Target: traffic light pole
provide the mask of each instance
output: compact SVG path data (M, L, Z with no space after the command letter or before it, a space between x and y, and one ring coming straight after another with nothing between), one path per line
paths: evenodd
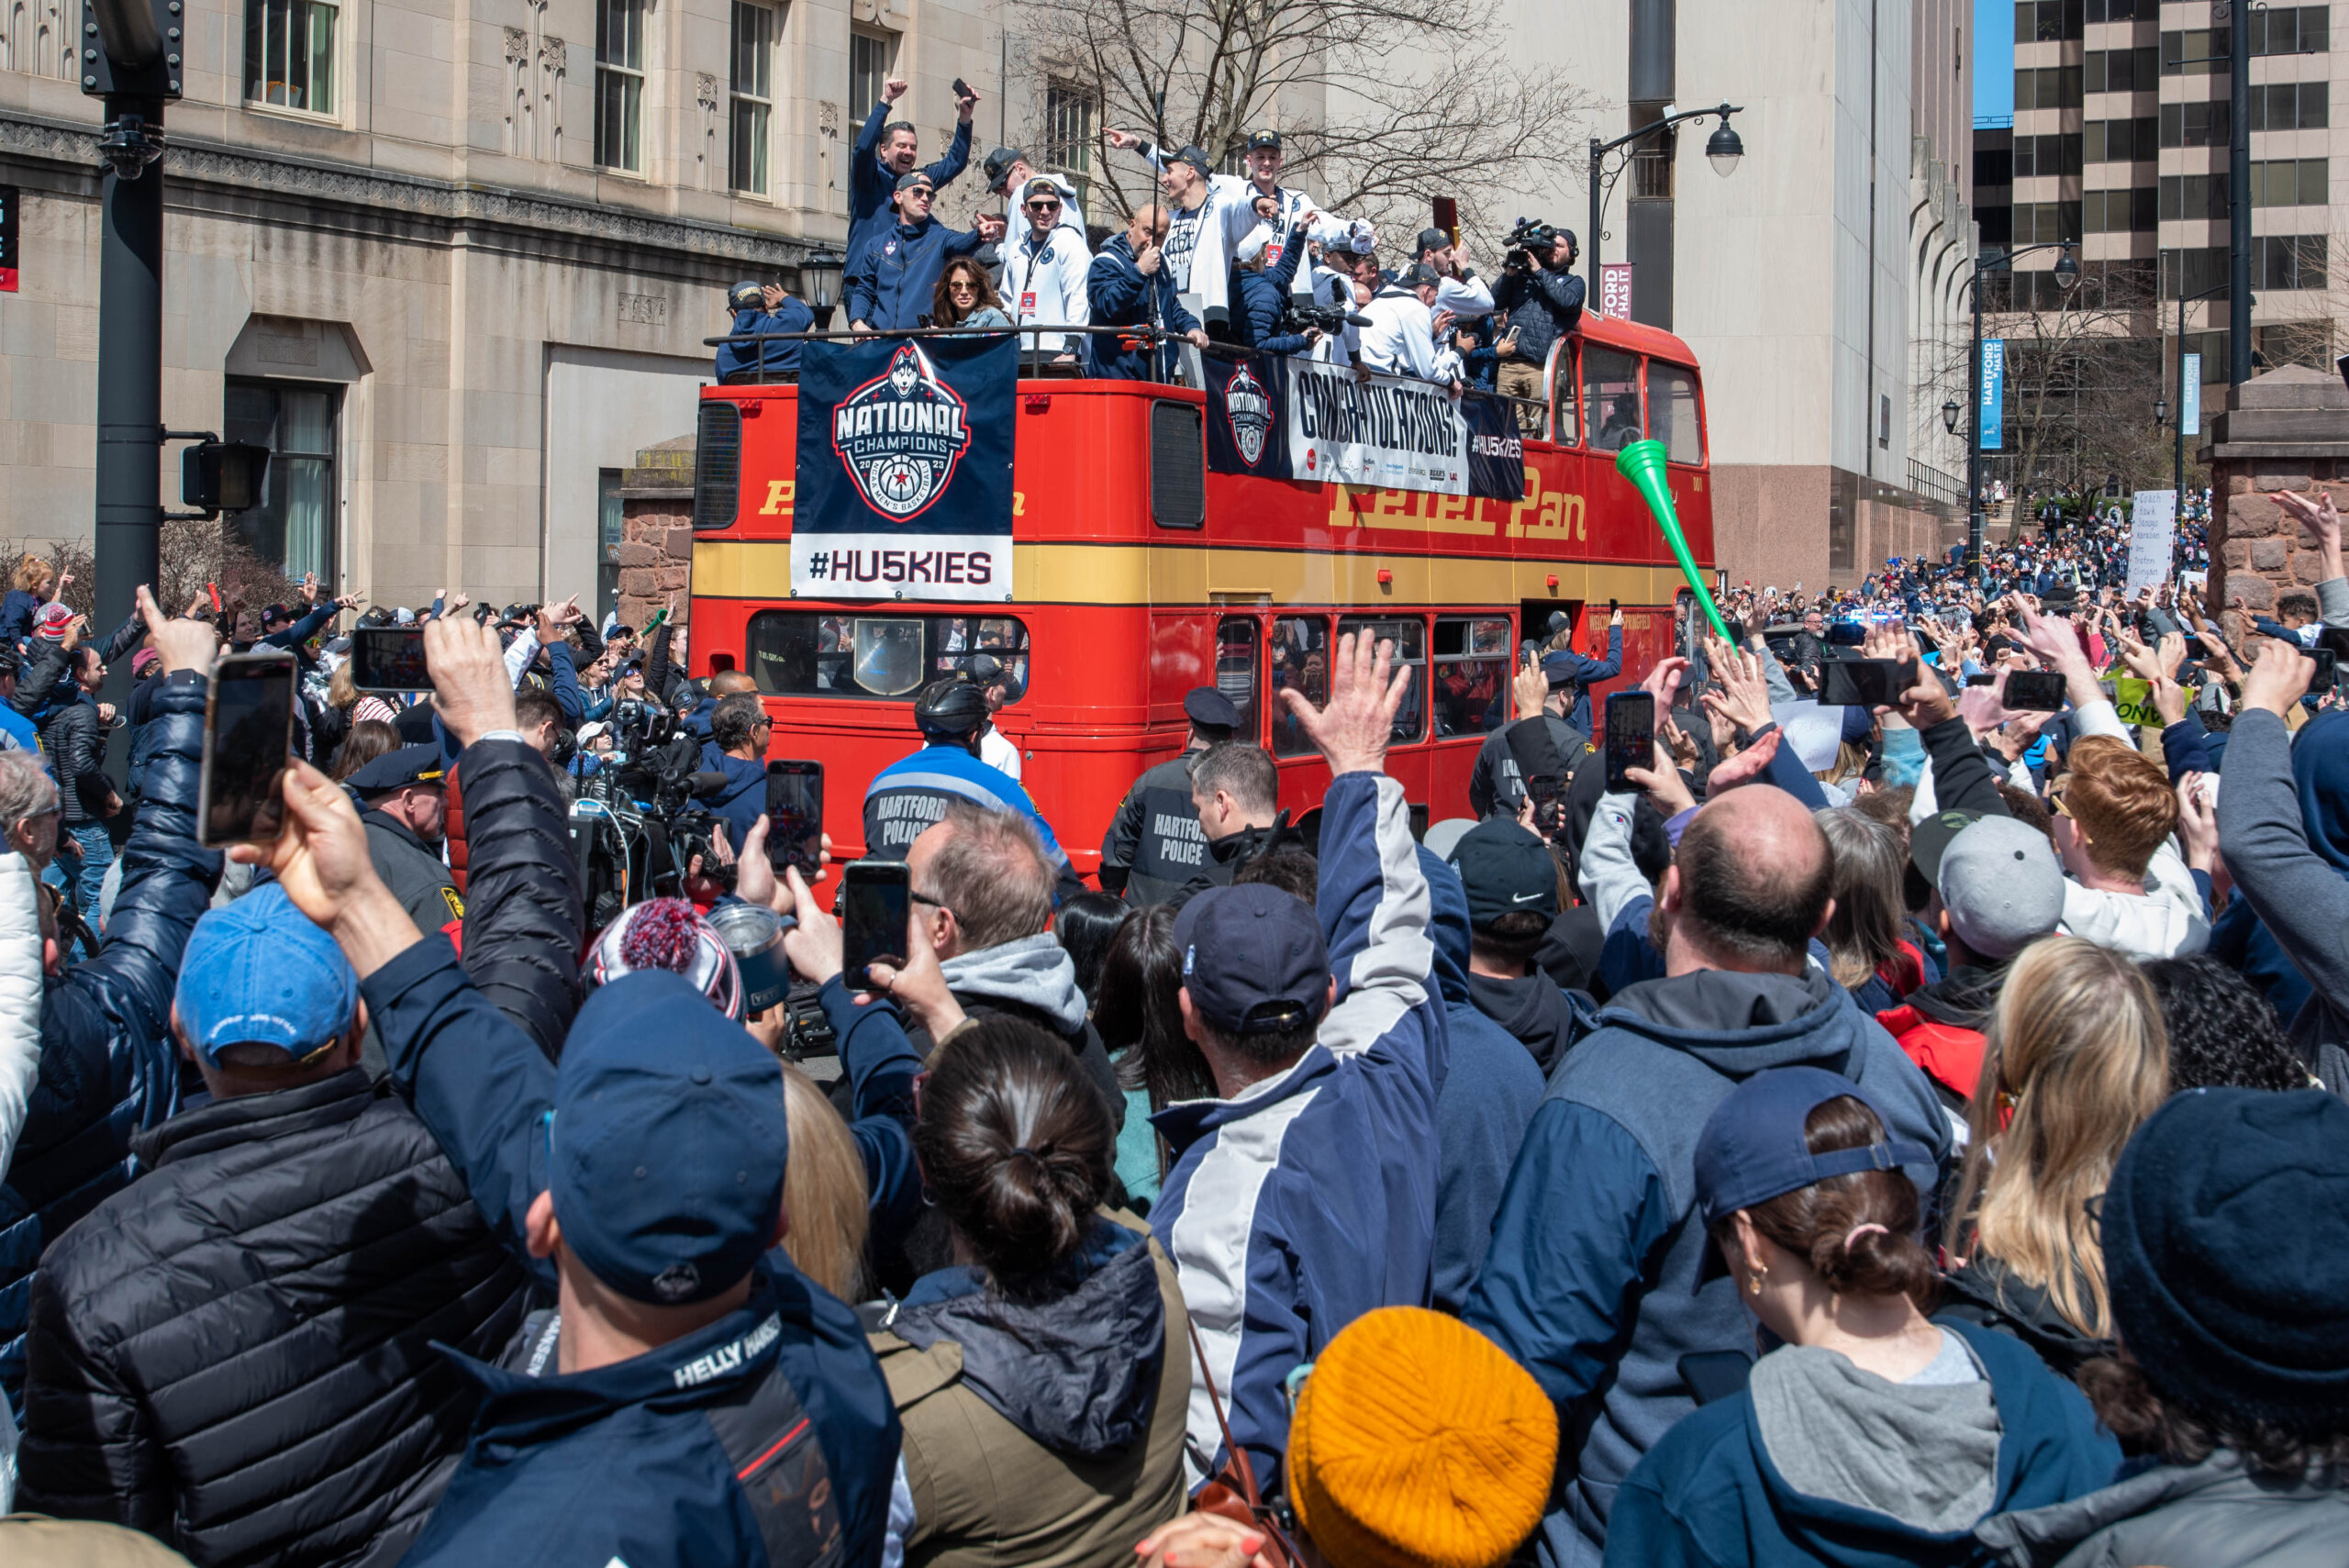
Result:
M163 201L163 181L159 167L145 167L128 179L111 163L103 174L95 491L96 634L106 635L133 610L136 587L156 583L161 517L160 472L162 431L160 389ZM109 124L120 124L125 115L136 116L147 128L160 127L162 106L160 100L111 96L106 100ZM130 673L127 662L107 676L105 695L121 711L129 699ZM109 769L126 764L128 747L110 749Z

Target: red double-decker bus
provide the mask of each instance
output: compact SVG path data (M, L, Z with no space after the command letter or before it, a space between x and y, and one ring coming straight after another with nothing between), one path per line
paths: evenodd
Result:
M1202 392L1135 381L1023 380L1018 384L1013 525L1016 598L1001 604L795 597L791 564L797 387L789 384L706 387L699 415L690 629L692 673L740 668L751 674L776 725L771 756L822 759L835 860L863 853L862 795L873 773L921 745L910 711L919 686L985 651L1004 662L1015 694L996 725L1021 751L1024 784L1082 872L1093 872L1110 817L1133 778L1185 744L1184 695L1212 684L1239 706L1247 736L1277 759L1283 805L1301 816L1319 802L1327 770L1274 694L1293 684L1319 700L1336 637L1361 628L1391 639L1417 673L1386 764L1427 820L1464 815L1473 761L1486 735L1507 721L1515 651L1564 610L1579 650L1602 648L1610 599L1625 610L1625 669L1634 673L1672 650L1682 577L1644 503L1613 466L1617 448L1651 435L1667 444L1670 487L1695 558L1709 565L1713 540L1702 390L1695 358L1675 336L1632 323L1590 317L1553 352L1546 379L1550 439L1526 441L1521 501L1221 474L1206 466Z

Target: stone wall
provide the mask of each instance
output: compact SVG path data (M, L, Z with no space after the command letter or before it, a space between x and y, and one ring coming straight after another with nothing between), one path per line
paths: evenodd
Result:
M675 595L675 620L682 629L690 620L691 523L695 438L685 435L637 452L635 465L625 473L621 481L622 539L615 548L618 576L618 615L623 623L640 628Z
M2210 443L2198 456L2211 468L2214 505L2210 540L2213 563L2205 608L2216 619L2238 595L2254 611L2272 615L2283 593L2312 589L2321 573L2313 537L2288 516L2276 497L2278 492L2332 493L2339 504L2349 507L2349 390L2336 375L2289 365L2253 379L2230 392L2227 409L2213 420Z

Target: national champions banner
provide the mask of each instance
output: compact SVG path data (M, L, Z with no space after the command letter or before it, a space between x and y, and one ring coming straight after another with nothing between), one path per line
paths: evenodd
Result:
M848 344L809 341L802 351L791 561L794 593L816 598L1005 601L1013 597L1013 458L1018 339L992 336L920 339L884 338Z
M1251 355L1238 359L1207 358L1207 450L1209 468L1219 473L1505 499L1523 499L1523 447L1509 403L1472 394L1455 400L1444 385L1385 375L1359 381L1351 369L1294 357Z

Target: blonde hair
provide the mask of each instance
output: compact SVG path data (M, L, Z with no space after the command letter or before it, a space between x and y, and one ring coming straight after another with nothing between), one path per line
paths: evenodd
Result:
M2087 1205L2102 1195L2127 1140L2162 1103L2169 1080L2167 1042L2157 999L2143 972L2125 956L2075 937L2048 937L2032 945L2012 963L1987 1027L1981 1077L1969 1111L1972 1138L1951 1220L1953 1260L1965 1248L1995 1257L2023 1284L2045 1291L2062 1318L2085 1335L2109 1337L2111 1324L2101 1245Z
M347 709L354 706L361 695L355 684L351 660L347 659L336 666L330 678L328 687L328 703L332 707Z
M28 552L22 557L14 575L14 585L17 590L36 594L43 593L53 580L54 573L50 563L39 555Z
M863 1161L849 1128L816 1083L795 1064L783 1063L789 1141L785 1195L791 1222L784 1248L801 1273L841 1301L853 1303L863 1296L863 1251L869 1218L869 1202Z

